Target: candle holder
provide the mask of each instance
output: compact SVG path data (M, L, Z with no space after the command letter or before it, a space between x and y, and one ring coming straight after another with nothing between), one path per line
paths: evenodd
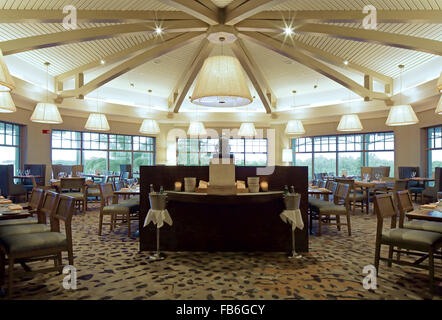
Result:
M182 182L175 182L174 186L174 190L177 192L181 192L182 190Z
M268 182L266 181L262 181L260 184L261 190L264 192L268 192L269 186L268 187Z

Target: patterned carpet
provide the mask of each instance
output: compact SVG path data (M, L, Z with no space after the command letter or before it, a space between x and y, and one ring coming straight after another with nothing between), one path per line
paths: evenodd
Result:
M382 262L376 290L365 290L362 285L363 276L362 267L373 263L376 218L360 214L352 217L352 236L348 238L345 227L340 233L333 227L325 227L322 237L310 236L310 252L299 259L288 259L283 253L210 253L168 252L166 261L151 263L147 260L148 252L138 252L138 239L134 237L128 238L126 229L122 226L110 235L107 228L100 238L97 233L98 213L97 209L90 209L86 215L74 215L73 223L75 262L78 279L77 290L66 290L61 286L64 276L56 273L43 274L15 280L14 299L281 299L441 299L441 279L442 263L437 260L436 275L439 286L434 297L429 294L428 273L419 269L394 265L390 269ZM51 264L51 262L38 262L29 265L36 267ZM67 259L65 255L63 261L67 265Z

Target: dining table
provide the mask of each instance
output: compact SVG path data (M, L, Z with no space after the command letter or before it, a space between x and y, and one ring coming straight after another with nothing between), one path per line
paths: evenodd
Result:
M419 207L419 208L407 213L406 212L406 217L410 220L422 220L438 222L442 222L442 204L430 204L436 207L432 208L429 207L424 205Z
M0 222L1 220L20 219L24 219L30 217L31 215L28 210L24 209L18 210L11 210L7 208L12 204L0 204Z
M391 183L385 181L377 180L368 181L362 180L355 180L354 183L355 188L359 188L365 195L366 209L366 213L369 214L370 194L373 193L373 197L376 191L387 191L391 190L392 186Z
M329 199L329 195L333 194L333 192L325 188L315 188L311 186L311 187L308 188L308 194L313 196L318 197L323 196L324 198L324 200L328 201Z

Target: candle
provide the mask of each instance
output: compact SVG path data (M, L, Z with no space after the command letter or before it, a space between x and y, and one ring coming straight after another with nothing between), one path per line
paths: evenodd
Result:
M179 192L180 190L181 192L182 187L182 183L180 182L175 182L175 191Z
M262 181L260 184L261 189L263 192L267 192L268 190L268 182L266 181Z

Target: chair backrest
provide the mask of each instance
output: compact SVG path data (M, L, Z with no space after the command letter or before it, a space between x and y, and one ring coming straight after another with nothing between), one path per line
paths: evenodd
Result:
M408 180L406 179L396 179L394 183L394 190L395 192L400 191L407 190L408 184Z
M71 170L72 174L73 177L77 177L77 172L83 173L83 165L73 165Z
M46 191L42 203L38 216L38 223L46 223L46 217L51 217L54 210L55 210L59 195L58 193L50 191Z
M437 199L435 200L439 201L442 201L442 192L437 192Z
M129 164L120 164L120 178L124 179L128 179L132 178L132 166ZM125 174L126 173L128 174Z
M85 187L85 178L61 178L60 181L60 187L61 189L76 190L80 190L81 193Z
M72 247L72 234L71 223L74 210L75 199L68 196L60 195L57 201L56 207L51 216L51 232L60 232L60 221L64 221L66 240L67 238L68 247Z
M435 169L435 173L434 177L435 181L434 188L435 186L436 191L442 191L442 182L441 184L442 177L442 167L436 167Z
M312 181L312 186L317 186L319 182L319 180L315 179Z
M338 183L337 187L333 196L333 200L335 204L342 204L342 201L346 206L348 205L349 193L350 187L348 184Z
M32 191L30 200L28 206L31 209L29 210L38 211L41 209L43 202L43 201L45 194L44 190L35 188Z
M378 174L382 176L383 177L389 177L390 173L390 167L382 166L378 167L373 167L372 170L372 177L374 177Z
M332 181L328 181L330 182L328 187L325 187L329 190L334 194L336 191L338 184L339 183Z
M372 167L361 167L361 178L365 178L364 177L365 174L369 174L371 178L372 174Z
M405 218L405 214L414 210L414 207L412 201L411 196L407 189L402 191L397 191L396 194L397 203L399 210L399 227L402 228L404 223Z
M328 181L322 180L319 182L319 187L321 188L325 188L326 186L326 182Z
M99 185L100 195L101 208L108 205L109 203L113 203L114 192L113 189L112 183L103 183Z
M44 186L46 179L46 164L24 164L24 170L30 170L30 174L35 176L39 176L44 177L41 179L37 179L37 185L42 185Z
M388 193L384 194L376 195L374 199L375 209L378 220L382 220L385 218L392 217L396 217L397 211L392 194Z
M118 180L120 181L115 182L115 189L113 190L118 191L125 187L125 182L122 180Z
M415 177L419 177L420 176L419 174L420 168L418 167L398 167L399 175L399 179L405 179L410 178L412 177L412 173L414 172L416 173Z

